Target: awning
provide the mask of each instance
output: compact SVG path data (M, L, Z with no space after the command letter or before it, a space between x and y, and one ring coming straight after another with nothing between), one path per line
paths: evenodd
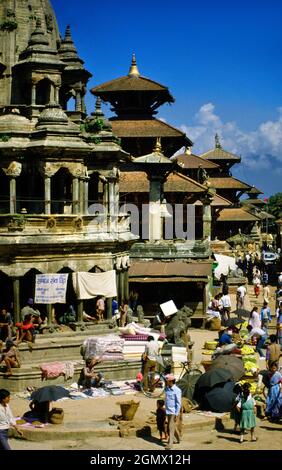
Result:
M207 282L208 276L212 276L212 261L192 263L177 262L146 261L148 262L133 262L129 270L129 282L142 282L146 283L153 282Z

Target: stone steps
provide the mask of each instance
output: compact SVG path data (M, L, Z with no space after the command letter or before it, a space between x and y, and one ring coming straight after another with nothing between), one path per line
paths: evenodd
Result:
M25 365L18 369L13 369L13 375L8 377L0 373L0 388L5 388L12 392L24 391L28 386L37 387L41 387L45 385L58 384L68 385L78 380L81 370L85 364L81 358L74 366L74 376L65 380L64 374L56 378L46 379L42 380L42 372L39 365L35 364ZM130 361L104 362L96 367L97 372L102 371L106 380L127 380L134 379L140 370L140 360L136 361Z
M109 323L105 322L101 324L85 324L85 329L75 331L69 330L50 333L37 334L35 343L20 343L19 348L22 366L17 369L13 369L13 375L8 377L0 372L0 388L7 388L13 392L25 390L29 386L38 387L50 384L69 384L78 380L82 368L85 364L80 353L81 346L86 338L92 336L110 334L116 334L116 329L109 329ZM108 379L130 379L135 378L140 368L140 361L129 362L127 361L120 361L116 362L105 362L97 366L97 371L103 371ZM50 379L42 379L41 364L53 362L65 362L70 361L75 362L74 369L74 376L66 381L64 375ZM4 367L1 371L5 371Z

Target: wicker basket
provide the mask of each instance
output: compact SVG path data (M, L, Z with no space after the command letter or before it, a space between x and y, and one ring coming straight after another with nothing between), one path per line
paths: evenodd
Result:
M140 402L135 402L133 399L132 401L124 402L120 402L116 403L119 404L121 409L121 412L123 420L128 421L134 420L133 419L139 406Z
M63 422L64 414L64 410L61 408L53 408L49 413L49 422L53 424L60 424Z

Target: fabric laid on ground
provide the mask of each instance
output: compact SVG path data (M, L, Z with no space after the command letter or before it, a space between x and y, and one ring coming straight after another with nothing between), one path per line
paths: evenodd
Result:
M77 363L74 361L67 361L65 362L57 362L41 364L40 366L42 373L42 377L46 379L59 377L61 375L65 375L65 380L66 380L73 377L74 373L74 365Z
M73 273L72 277L74 290L79 300L91 299L99 295L103 296L107 298L116 297L117 295L116 278L116 274L115 270L99 273L79 272Z
M84 359L91 357L98 357L102 360L106 361L106 360L110 361L123 360L124 358L123 352L124 340L118 336L112 335L105 335L101 336L97 336L89 337L84 341L82 348Z

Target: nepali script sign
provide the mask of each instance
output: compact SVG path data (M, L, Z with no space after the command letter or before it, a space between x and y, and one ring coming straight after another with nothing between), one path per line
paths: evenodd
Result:
M68 276L68 273L64 274L42 274L36 275L35 298L35 304L43 304L66 303L66 292Z

